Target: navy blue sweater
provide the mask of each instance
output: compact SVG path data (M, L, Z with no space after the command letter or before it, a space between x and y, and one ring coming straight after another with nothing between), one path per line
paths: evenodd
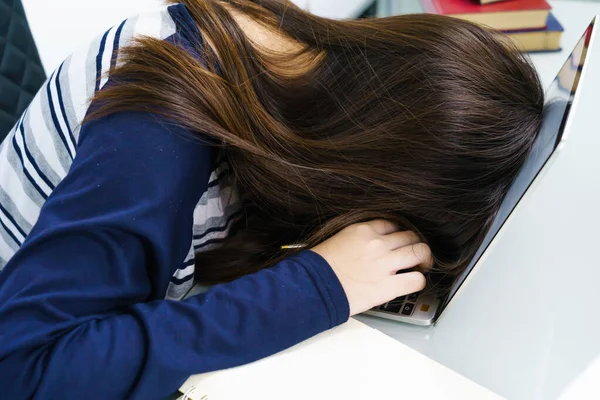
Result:
M115 115L84 125L80 133L76 156L67 175L56 187L43 205L39 219L20 248L0 273L0 399L160 399L176 391L189 375L241 365L275 353L347 320L349 313L347 298L336 276L326 261L314 252L305 251L282 262L272 268L214 287L206 293L180 301L163 300L169 281L189 250L193 209L205 191L214 162L214 148L191 141L175 128L157 122L149 115L130 113Z

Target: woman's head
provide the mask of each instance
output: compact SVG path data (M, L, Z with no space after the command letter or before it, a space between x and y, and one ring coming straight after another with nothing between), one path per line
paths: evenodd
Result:
M244 216L238 223L234 234L219 248L200 255L199 278L211 281L227 280L272 264L286 255L278 247L294 240L315 244L352 223L380 217L394 220L406 229L415 230L430 244L439 272L455 274L461 271L474 253L539 131L543 106L543 92L536 73L526 59L493 32L464 21L431 15L414 15L354 21L332 21L307 14L288 3L276 0L215 2L211 0L183 0L215 52L207 52L208 67L178 47L146 38L123 54L125 64L112 73L117 83L97 96L105 104L100 113L129 109L154 110L201 136L209 135L221 142L244 200ZM291 46L280 52L244 31L243 18L249 18Z

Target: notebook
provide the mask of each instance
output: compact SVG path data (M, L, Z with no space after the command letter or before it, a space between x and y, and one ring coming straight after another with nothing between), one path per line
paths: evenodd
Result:
M415 399L476 399L481 400L502 398L488 390L410 348L354 319L350 319L346 324L316 336L283 352L248 365L227 370L196 375L189 378L179 390L187 395L186 400L327 400L335 399L354 400L375 399L380 400Z

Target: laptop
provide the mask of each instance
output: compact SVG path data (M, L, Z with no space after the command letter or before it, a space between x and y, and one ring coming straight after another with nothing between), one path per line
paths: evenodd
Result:
M433 325L446 308L487 249L494 244L494 239L508 218L530 187L544 174L567 141L570 125L569 117L571 108L577 101L577 88L581 86L581 80L585 78L585 67L596 20L593 20L546 92L546 102L541 129L530 155L522 167L507 194L493 223L473 258L465 270L454 282L447 294L442 297L417 293L399 297L387 303L369 310L366 314L422 326Z

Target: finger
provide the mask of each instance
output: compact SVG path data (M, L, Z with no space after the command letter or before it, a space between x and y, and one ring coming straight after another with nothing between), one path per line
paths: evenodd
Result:
M397 297L421 291L425 288L426 282L426 278L422 273L414 271L391 276L385 280L383 291L385 292L388 302Z
M397 271L411 268L421 266L426 269L432 268L433 262L433 258L429 246L424 243L418 243L402 247L391 252L391 259L389 264L392 272L397 272Z
M387 235L382 236L381 239L387 243L390 250L394 250L406 246L412 245L421 242L420 238L416 233L409 231L404 231L400 232L394 232Z
M368 224L378 235L386 235L398 231L399 227L394 223L390 221L382 219L377 219L366 222L367 226Z

